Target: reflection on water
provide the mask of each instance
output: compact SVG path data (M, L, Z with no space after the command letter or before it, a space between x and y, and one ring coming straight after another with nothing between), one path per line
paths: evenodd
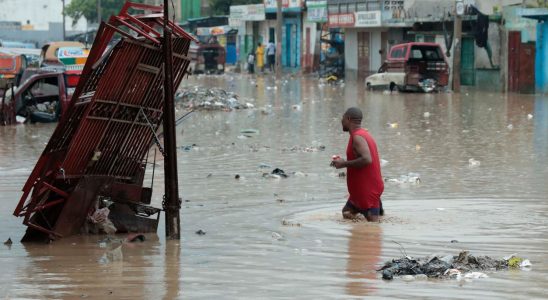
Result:
M507 298L518 290L522 298L545 298L548 287L548 184L548 101L542 96L506 95L470 91L462 94L397 94L371 93L364 90L362 82L347 82L344 87L318 85L316 79L287 76L277 83L270 76L228 76L195 78L185 84L213 85L236 91L243 99L250 98L258 109L230 112L197 112L178 128L178 146L197 144L191 151L178 150L180 192L183 199L181 242L165 241L163 227L145 242L122 245L123 260L105 264L98 262L108 249L101 248L95 236L63 239L50 245L22 245L18 242L26 229L11 213L21 195L21 188L54 128L51 124L0 127L0 242L10 237L15 242L10 248L0 244L0 267L13 272L0 272L0 298L40 299L93 297L186 299L355 298ZM396 177L413 172L421 174L421 184L386 184L383 201L387 214L386 221L378 225L346 223L341 220L340 211L346 200L346 184L329 165L331 155L344 153L348 137L340 128L340 117L346 108L354 105L361 107L365 113L364 125L376 139L380 155L389 162L382 170L384 176ZM528 272L501 272L461 287L455 281L384 282L374 270L386 260L401 256L400 248L394 241L403 245L410 256L422 256L434 253L456 253L465 248L478 255L503 256L516 252L532 261L534 270ZM163 183L163 160L158 156L152 205L161 206ZM289 174L300 173L283 180L264 179L262 174L272 170L260 168L264 164L283 169ZM324 144L326 151L315 152L283 151L293 146L306 147ZM241 129L255 128L260 134L241 140ZM480 166L469 166L470 158L481 162ZM206 235L194 234L199 230L205 231ZM151 184L149 171L146 184ZM270 113L261 113L264 106Z
M380 261L382 238L382 228L376 224L358 224L352 226L348 243L348 253L349 257L347 263L347 277L350 279L346 286L348 295L357 296L364 296L371 294L375 291L374 282L377 278L376 270Z

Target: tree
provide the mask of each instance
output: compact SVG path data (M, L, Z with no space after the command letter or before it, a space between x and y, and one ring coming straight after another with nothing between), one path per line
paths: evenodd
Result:
M66 6L65 11L66 15L73 19L73 26L77 23L80 18L85 18L88 22L95 23L97 22L97 0L73 0ZM101 19L105 20L112 15L117 15L120 10L125 2L124 0L101 0ZM142 3L144 0L132 0L132 2Z
M230 10L230 6L235 5L258 4L263 3L263 1L261 0L209 0L210 8L211 13L215 15L229 15Z

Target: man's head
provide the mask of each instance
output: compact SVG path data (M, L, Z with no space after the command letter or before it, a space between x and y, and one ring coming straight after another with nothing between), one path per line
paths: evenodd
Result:
M343 129L343 131L347 132L356 127L360 127L363 116L362 112L359 108L355 107L351 107L344 113L341 121Z

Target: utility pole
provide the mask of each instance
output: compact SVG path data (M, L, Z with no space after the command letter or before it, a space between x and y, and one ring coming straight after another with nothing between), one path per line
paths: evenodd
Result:
M460 93L461 87L460 68L461 70L461 51L462 29L462 16L464 8L462 1L457 0L456 5L454 20L454 37L453 66L452 74L453 80L453 92Z
M100 25L102 20L101 11L101 0L97 0L97 20L98 26Z
M281 62L282 52L282 27L283 21L282 4L282 0L277 0L277 4L276 25L276 50L275 65L276 77L279 81L282 75L282 60Z
M66 23L65 6L65 0L62 0L62 14L63 20L62 24L63 28L63 40L66 40Z
M176 146L175 123L174 101L172 59L172 33L169 25L169 0L164 0L163 38L162 49L164 57L164 101L163 122L164 140L165 156L164 160L165 192L163 201L163 207L165 214L166 237L169 239L180 239L180 217L179 213L180 207L180 201L178 193L178 182L177 165Z

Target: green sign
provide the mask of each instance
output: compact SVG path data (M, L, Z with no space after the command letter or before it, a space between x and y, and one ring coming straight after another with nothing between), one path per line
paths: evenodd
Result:
M307 9L307 21L312 22L316 22L320 23L327 22L328 18L327 11L327 1L306 1Z

